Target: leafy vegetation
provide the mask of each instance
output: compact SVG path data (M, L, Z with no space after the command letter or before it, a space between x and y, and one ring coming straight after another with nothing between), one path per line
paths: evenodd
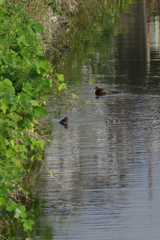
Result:
M18 6L7 2L8 3L0 5L0 21L1 25L0 36L1 41L0 44L0 220L11 221L15 219L23 225L24 232L31 230L34 223L32 214L28 212L25 205L28 200L28 195L27 188L24 188L24 183L27 179L28 175L31 171L34 162L42 160L44 147L45 143L42 137L35 130L39 122L37 118L48 115L45 108L46 94L52 90L52 86L53 80L50 78L52 69L50 63L45 60L39 32L43 31L42 25L30 19L24 10ZM55 92L60 92L60 90L66 87L63 76L56 74L56 88Z

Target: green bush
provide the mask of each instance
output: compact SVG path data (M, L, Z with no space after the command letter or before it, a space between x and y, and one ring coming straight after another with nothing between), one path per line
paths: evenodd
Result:
M16 219L23 225L24 231L31 230L34 222L27 211L24 202L19 200L21 194L28 196L25 187L24 189L23 181L31 169L27 163L43 159L44 141L35 131L35 126L38 122L37 117L41 117L47 114L44 104L46 98L46 94L52 90L52 81L48 76L51 72L51 64L45 60L39 32L43 31L41 24L30 19L23 9L20 8L16 5L7 3L0 5L0 25L1 23L0 36L1 41L0 44L0 220L5 219L9 221Z
M44 58L43 50L40 38L39 32L43 31L42 25L30 19L23 9L21 9L16 6L8 5L10 6L1 6L0 22L1 24L0 37L1 35L0 52L0 62L1 66L0 71L0 75L1 77L10 79L14 85L16 91L21 91L23 83L28 82L32 84L32 85L38 81L39 82L41 77L51 70L50 65Z

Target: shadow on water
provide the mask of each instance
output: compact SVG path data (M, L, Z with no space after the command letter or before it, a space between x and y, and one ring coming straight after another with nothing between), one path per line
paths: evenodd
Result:
M96 31L85 40L75 38L70 49L65 53L64 60L59 67L58 72L63 72L71 92L76 93L78 97L70 104L66 101L62 102L51 95L48 109L50 118L53 122L52 144L46 149L45 158L47 169L43 170L38 180L38 196L46 201L41 206L42 216L38 217L34 232L36 239L53 239L60 240L67 239L72 240L90 239L113 240L158 239L160 234L159 226L160 222L159 200L160 196L159 182L160 162L160 110L159 106L160 98L160 66L160 39L159 30L160 22L159 15L151 14L149 2L139 0L134 3L126 13L121 15L119 23L122 28L117 27L110 36L103 20L104 27L96 24ZM94 85L103 87L108 91L106 96L96 98L94 92ZM66 116L69 118L68 128L64 128L58 121ZM48 173L52 173L53 178Z

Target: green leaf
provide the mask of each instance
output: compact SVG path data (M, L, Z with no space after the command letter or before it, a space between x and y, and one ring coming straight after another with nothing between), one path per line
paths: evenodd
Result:
M38 149L43 150L44 148L44 144L45 144L43 139L41 139L37 141L37 143Z
M0 206L4 205L6 201L5 200L4 198L0 197Z
M20 100L20 104L23 109L25 110L32 111L32 107L30 103L29 99L25 98L21 98Z
M22 167L21 166L21 162L19 160L13 159L12 158L12 162L14 162L14 165L18 167ZM21 161L22 159L22 154L20 155L21 157ZM16 168L16 172L17 174L17 170ZM19 169L20 169L21 168L19 168Z
M11 158L14 157L15 153L13 150L13 148L12 150L11 148L7 150L6 153L7 158Z
M23 218L26 218L27 216L26 211L26 207L22 205L20 206L19 207L19 208L21 212L20 216Z
M32 25L32 28L38 32L43 32L44 30L43 26L39 23L34 23L36 24Z
M26 145L19 145L19 151L22 152L27 152L28 151L26 147L24 146Z
M34 107L34 115L37 117L46 116L47 114L47 112L44 106L40 106L38 107Z
M17 207L16 206L14 218L15 217L17 220L20 216L22 218L26 218L27 216L26 211L26 207L22 205Z
M41 74L42 72L40 63L38 63L40 62L36 63L36 69L38 74Z
M24 45L28 45L28 43L25 36L23 35L21 35L18 39L17 37L18 44L23 43Z
M38 124L38 120L34 118L33 117L33 122L34 124Z
M32 225L33 227L34 221L32 219L28 219L23 223L24 231L32 230Z
M8 79L4 79L3 84L6 88L7 86L7 88L12 86L12 82Z
M34 154L31 158L31 161L37 161L38 159L38 161L41 160L42 160L42 155L37 153L38 154Z
M30 96L34 95L33 94L33 89L31 84L29 83L25 83L22 89L22 90Z
M0 108L4 114L5 114L8 108L8 103L6 101L2 101L1 104Z
M55 75L59 81L64 81L64 75L62 74L55 73Z
M4 95L4 99L8 101L8 102L12 102L15 96L15 89L12 87L10 87L6 89Z
M10 109L10 112L15 112L17 109L17 105L15 104L14 103Z
M9 142L7 138L4 138L4 140L3 145L5 143L6 146L10 145L9 144Z
M3 183L1 183L0 186L0 195L3 196L7 195L9 192L9 191L6 187L6 185L5 187Z
M35 100L31 100L30 102L32 105L33 106L39 106L39 103Z
M24 56L24 61L27 65L31 65L31 61L29 60L30 59Z
M51 71L51 65L49 61L48 63L46 60L40 62L41 64L41 68L42 68L47 72Z
M62 89L66 89L66 83L59 83L58 82L57 87L60 92Z
M17 154L19 151L19 144L14 144L12 147L15 151Z
M17 219L20 217L21 212L19 208L16 208L14 217Z
M6 209L7 211L11 212L15 210L17 206L17 203L13 202L10 202Z
M31 139L30 137L30 140L33 146L36 145L36 141L37 143L36 139L32 137Z
M33 120L31 120L27 118L23 120L23 124L28 130L32 130L34 125L32 121Z

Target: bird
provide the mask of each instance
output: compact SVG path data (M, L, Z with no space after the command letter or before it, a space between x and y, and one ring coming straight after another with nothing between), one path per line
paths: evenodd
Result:
M106 94L106 90L102 88L96 87L94 88L96 89L95 94L98 96L105 95Z
M69 121L68 117L66 117L60 121L60 124L65 126L66 128L68 124L68 119Z

